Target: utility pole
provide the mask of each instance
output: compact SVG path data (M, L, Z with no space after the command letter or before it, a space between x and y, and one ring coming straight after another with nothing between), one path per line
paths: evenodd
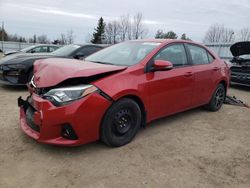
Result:
M2 47L2 51L4 51L3 47L4 35L4 22L2 21L1 33Z

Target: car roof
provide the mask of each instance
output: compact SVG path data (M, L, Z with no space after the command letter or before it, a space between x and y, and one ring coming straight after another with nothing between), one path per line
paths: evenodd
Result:
M192 41L188 40L174 39L140 39L136 40L129 40L132 42L152 42L166 44L173 42L179 42L188 43L195 44L203 46L202 44Z
M32 46L36 47L41 46L59 46L60 48L60 45L50 44L35 44Z
M77 45L81 47L88 46L93 46L102 47L106 47L110 45L108 44L97 44L88 43L84 44L68 44L71 45Z

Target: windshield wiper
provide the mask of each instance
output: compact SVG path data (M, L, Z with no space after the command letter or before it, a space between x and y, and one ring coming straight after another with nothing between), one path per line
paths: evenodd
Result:
M90 62L102 64L114 65L114 64L107 62L96 61L92 61Z

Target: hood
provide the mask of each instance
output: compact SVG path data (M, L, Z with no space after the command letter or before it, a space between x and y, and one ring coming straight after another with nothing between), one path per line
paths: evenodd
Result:
M42 88L54 86L66 80L73 78L84 78L97 75L118 71L124 70L128 67L124 66L119 66L103 64L84 61L78 60L67 59L57 58L51 58L49 59L37 60L34 65L34 82L35 84L38 88Z
M20 51L7 51L3 53L5 54L3 55L7 55L5 56L10 55L16 53L20 53Z
M243 55L250 54L250 41L245 41L247 42L238 42L234 44L230 47L230 50L233 56L239 56Z
M0 60L0 64L12 64L21 63L27 60L33 60L45 58L55 57L57 56L54 56L48 53L31 54L23 53L14 53L16 54L12 54L5 57Z

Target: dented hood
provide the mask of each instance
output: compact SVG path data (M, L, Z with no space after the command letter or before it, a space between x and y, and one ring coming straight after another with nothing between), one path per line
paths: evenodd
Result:
M51 58L49 59L37 60L34 65L34 82L37 87L41 88L54 86L68 79L73 78L80 78L93 76L116 71L120 71L125 69L128 67L124 66L119 66L104 64L90 62L77 60L68 59L56 58Z
M250 54L250 41L246 41L244 42L238 42L234 44L230 47L230 50L233 56L238 56Z

